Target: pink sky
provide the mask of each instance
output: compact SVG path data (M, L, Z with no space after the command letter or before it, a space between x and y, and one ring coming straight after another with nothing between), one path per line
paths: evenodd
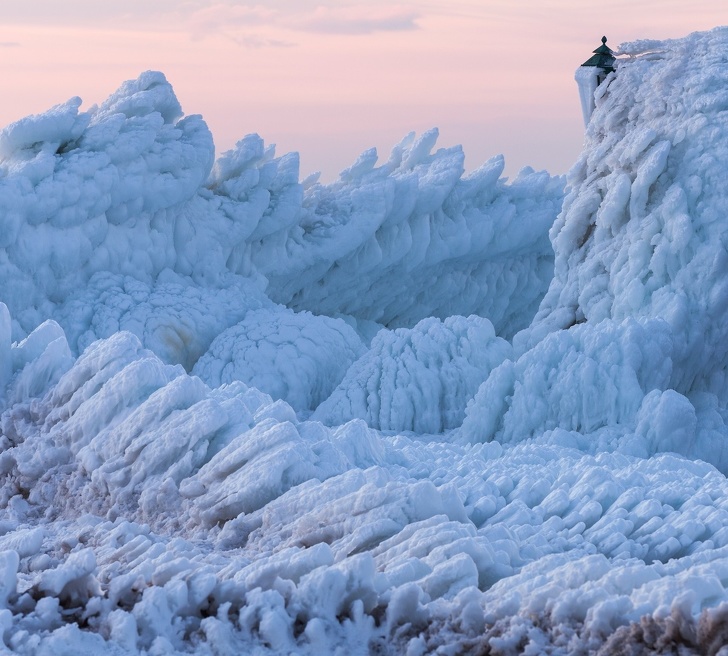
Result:
M579 154L583 131L574 71L607 34L611 46L638 38L670 38L728 23L728 8L715 0L612 0L607 4L572 0L434 0L418 2L333 2L298 0L273 0L265 3L233 1L175 0L27 0L4 7L0 16L0 71L4 91L0 111L0 126L78 94L87 106L101 101L122 82L148 69L162 70L171 81L186 113L203 114L213 132L219 153L249 132L257 132L281 154L294 150L301 152L301 176L319 169L329 181L368 147L376 146L382 160L406 133L439 127L441 146L463 144L468 169L476 168L491 156L504 153L510 176L526 165L563 174Z

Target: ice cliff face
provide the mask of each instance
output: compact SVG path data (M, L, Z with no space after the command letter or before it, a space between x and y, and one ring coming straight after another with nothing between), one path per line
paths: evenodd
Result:
M619 74L598 93L598 106L589 124L583 153L572 172L563 211L550 232L556 256L554 278L530 330L532 342L548 331L586 322L594 325L603 320L660 318L667 322L675 341L672 356L676 362L669 383L678 391L710 387L713 374L720 376L716 390L722 390L727 351L723 333L728 307L728 286L726 253L728 200L721 175L728 163L728 149L722 145L728 126L728 73L721 53L726 37L723 29L668 43L639 43L624 45L622 51L630 57L621 61Z
M104 104L81 113L76 99L0 132L0 641L17 653L348 653L607 653L670 649L715 654L725 642L728 595L728 436L726 402L726 168L728 28L673 41L626 44L615 76L598 88L583 155L569 175L566 199L563 179L527 170L507 185L499 157L464 177L460 148L434 151L436 132L405 139L381 167L368 151L331 186L298 179L297 155L278 157L254 135L215 161L211 137L200 117L183 117L170 85L156 72L127 83Z
M724 28L670 43L640 42L623 46L618 74L597 89L596 109L589 122L583 154L570 173L568 196L550 234L555 254L555 274L531 326L515 337L519 360L505 365L489 379L472 405L464 433L470 438L489 436L517 440L556 428L589 432L618 424L632 432L643 415L654 411L653 395L674 389L665 410L677 403L690 410L681 424L682 435L670 449L706 458L726 470L724 448L695 452L696 444L715 438L715 428L724 433L727 353L723 327L728 319L727 197L722 179L728 159L722 136L728 133L727 73L721 53L727 39ZM505 400L494 409L493 397ZM675 391L689 397L679 401Z

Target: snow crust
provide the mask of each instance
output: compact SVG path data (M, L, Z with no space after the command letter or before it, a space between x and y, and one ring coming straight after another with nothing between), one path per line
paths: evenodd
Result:
M727 28L669 41L622 44L619 70L595 90L583 154L565 180L526 169L508 185L500 157L465 176L460 148L434 150L437 131L406 138L380 167L368 150L330 186L299 179L297 154L279 157L254 134L215 161L211 135L200 116L184 117L170 85L160 73L147 72L86 112L77 98L5 128L0 134L0 636L4 648L18 654L131 654L722 653L728 634L728 451L726 243Z

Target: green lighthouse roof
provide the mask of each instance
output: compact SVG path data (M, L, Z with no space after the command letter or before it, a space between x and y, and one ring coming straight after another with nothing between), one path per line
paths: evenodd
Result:
M614 64L616 60L611 49L606 45L607 37L603 35L602 40L602 45L593 51L594 55L581 65L584 66L592 66L600 68L608 72L614 71Z

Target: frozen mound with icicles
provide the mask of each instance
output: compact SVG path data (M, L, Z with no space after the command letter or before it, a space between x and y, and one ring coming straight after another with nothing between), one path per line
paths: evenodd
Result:
M584 152L566 181L526 169L510 184L501 178L501 157L464 176L461 148L435 149L436 131L405 139L383 165L368 151L332 185L299 179L297 155L279 157L254 134L215 161L212 139L201 117L184 117L171 87L160 73L145 73L99 106L80 113L77 99L0 131L0 646L17 654L335 654L524 653L579 654L650 653L721 654L728 641L728 460L726 234L728 134L728 28L676 40L623 44L616 72L596 89Z

